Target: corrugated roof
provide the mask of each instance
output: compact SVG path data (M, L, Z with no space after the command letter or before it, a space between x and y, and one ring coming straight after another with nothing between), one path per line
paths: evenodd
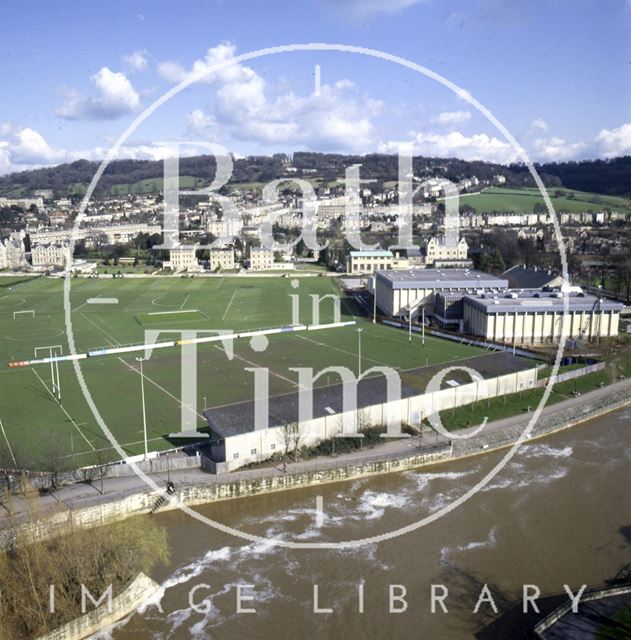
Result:
M205 410L204 414L212 431L224 438L254 431L254 401L246 401ZM508 352L498 352L450 363L474 368L485 380L500 375L532 368L536 365L530 360L512 355ZM269 427L276 427L298 421L298 392L269 397ZM332 415L330 409L336 414L342 411L343 386L342 383L323 387L318 387L313 390L313 418ZM401 399L422 394L427 383L434 375L444 369L444 363L428 367L423 367L401 373ZM385 377L380 375L358 381L357 409L385 403L387 398Z

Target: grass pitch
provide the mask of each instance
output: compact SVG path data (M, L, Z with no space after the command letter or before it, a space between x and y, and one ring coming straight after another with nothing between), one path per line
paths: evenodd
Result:
M73 279L71 290L72 323L77 352L145 342L145 330L162 331L158 340L179 339L177 331L260 329L292 324L292 295L299 295L299 321L311 325L312 295L336 294L341 297L341 320L357 320L357 326L269 336L265 351L248 338L235 340L233 358L229 358L221 342L197 345L198 406L183 409L195 415L198 426L204 425L203 408L252 399L254 390L252 367L268 367L270 394L284 393L298 389L296 367L312 367L316 372L330 366L344 366L357 373L359 336L356 328L361 328L362 370L379 365L405 370L468 358L485 353L479 349L427 336L424 348L417 334L411 344L405 331L370 323L329 277L300 279L296 289L290 277L252 278L230 277L197 278L152 278L122 279ZM52 398L50 365L8 369L8 361L32 359L35 350L60 345L65 355L69 352L63 313L63 280L40 278L0 288L0 416L6 436L0 432L0 451L6 461L8 444L19 463L32 468L44 468L50 450L62 448L77 467L119 457L99 427L81 391L72 363L59 363L62 399L61 404ZM99 412L128 456L143 452L142 415L138 352L82 359L80 368ZM181 400L181 353L179 347L156 350L144 364L149 449L166 450L181 443L168 440L167 435L180 430ZM334 321L332 303L323 300L319 315L321 324ZM118 304L92 304L90 298L117 298ZM33 309L36 317L12 316L15 310ZM337 383L336 375L324 375L317 384Z

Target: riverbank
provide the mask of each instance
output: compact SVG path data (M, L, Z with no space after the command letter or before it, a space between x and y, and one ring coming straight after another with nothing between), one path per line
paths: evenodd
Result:
M152 474L152 478L160 487L159 491L150 490L139 477L132 476L104 479L102 495L93 485L79 484L65 487L53 496L47 495L37 498L37 504L23 498L13 498L12 512L0 518L0 545L5 546L11 543L17 529L34 539L43 539L61 535L74 525L87 528L153 511L175 509L180 505L195 506L212 502L312 486L401 471L488 453L513 445L522 434L532 414L524 414L487 424L482 433L470 438L448 441L433 432L424 434L421 443L419 437L392 441L380 446L378 455L360 450L330 459L315 459L287 464L286 470L279 465L211 476L200 469L170 472L170 480L175 484L175 493L171 497L166 496L167 473ZM631 380L626 380L595 391L545 407L528 440L534 440L598 417L631 404ZM468 430L461 430L458 435L465 435Z

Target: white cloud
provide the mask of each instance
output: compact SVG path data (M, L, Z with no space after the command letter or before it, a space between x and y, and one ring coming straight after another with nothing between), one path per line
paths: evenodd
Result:
M357 152L370 150L375 144L372 117L378 114L383 104L360 93L350 80L340 80L334 83L321 85L319 93L303 96L290 92L272 97L264 79L248 66L236 63L202 75L218 63L229 61L235 57L235 46L227 42L208 50L204 58L196 60L189 70L172 61L160 63L157 68L161 76L171 82L179 82L197 76L202 81L212 84L216 90L213 115L195 109L186 120L190 132L209 133L222 129L226 138L282 147L300 146L319 149Z
M617 128L611 129L602 129L597 136L595 142L601 156L608 158L618 156L631 154L631 123L626 123Z
M204 58L195 60L191 68L187 70L177 62L171 61L164 61L157 65L158 74L166 80L174 84L190 78L196 77L202 82L221 84L232 83L246 83L253 80L258 76L252 69L239 63L230 62L235 58L236 48L231 42L223 42L217 46L208 49ZM222 67L211 71L215 66Z
M67 157L67 153L50 145L40 133L29 127L17 126L7 123L0 123L0 174L62 162Z
M537 118L531 122L529 129L530 132L538 130L543 131L547 131L549 125L545 120L541 118Z
M571 142L559 137L552 137L550 138L540 138L534 141L534 154L537 159L551 161L562 161L575 158L586 149L586 144L582 142Z
M133 71L145 71L148 66L148 52L145 50L135 50L133 53L122 55L122 61L127 67Z
M17 131L14 135L14 143L11 147L11 157L12 161L22 164L46 164L59 161L64 158L65 153L52 147L39 132L29 127L25 127Z
M437 124L441 126L452 127L463 125L471 119L471 112L464 110L448 112L442 112L437 116L431 119L431 123Z
M509 143L483 133L467 136L457 131L452 131L445 134L430 132L412 132L415 154L433 157L454 157L466 160L483 160L505 164L519 160L518 153ZM384 152L395 152L399 143L391 142L382 145L380 150Z
M186 122L188 131L193 134L198 135L206 135L211 134L217 131L217 123L214 117L205 113L200 109L194 109L188 116Z
M68 102L56 112L59 116L69 119L113 119L136 111L140 105L140 99L139 95L125 74L121 72L113 72L107 67L103 67L90 78L97 90L97 97L86 96L73 90L67 91Z
M341 15L351 19L366 19L381 14L396 14L412 6L427 0L345 0L343 3L338 0L323 0L323 5L337 15Z

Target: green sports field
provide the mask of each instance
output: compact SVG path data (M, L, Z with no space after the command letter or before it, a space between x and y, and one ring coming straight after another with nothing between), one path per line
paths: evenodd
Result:
M300 295L300 322L311 324L311 295L335 294L342 297L342 321L355 319L362 332L362 368L383 364L403 370L481 355L482 350L428 336L425 348L417 335L410 346L406 332L368 322L338 288L335 278L302 278L294 289L291 278L248 278L232 277L200 278L157 278L73 279L71 291L72 323L77 352L145 342L145 331L165 330L157 340L177 339L176 331L223 329L238 330L276 327L292 324L292 295ZM0 434L0 449L5 460L9 445L18 462L41 469L50 450L64 448L78 466L118 457L99 427L80 389L72 363L59 363L62 398L61 405L51 397L51 373L49 364L10 369L7 363L33 358L35 348L42 357L48 347L57 346L68 354L68 342L64 326L62 280L42 278L20 282L0 277L0 418L4 432ZM204 425L202 409L253 398L253 375L247 367L269 367L271 395L297 390L297 375L290 367L312 367L316 371L335 365L358 370L358 334L354 326L271 336L266 350L256 351L248 338L234 340L234 356L230 361L219 342L198 345L198 403L187 410L196 414L198 426ZM143 452L139 365L137 352L88 358L79 363L91 395L107 424L128 456ZM165 437L180 430L180 347L155 350L144 366L149 445L152 450L165 450L183 443ZM332 304L326 300L321 307L320 323L333 322ZM108 299L116 304L98 304ZM15 311L35 311L18 315ZM326 375L318 383L327 384ZM327 382L337 382L334 375Z

